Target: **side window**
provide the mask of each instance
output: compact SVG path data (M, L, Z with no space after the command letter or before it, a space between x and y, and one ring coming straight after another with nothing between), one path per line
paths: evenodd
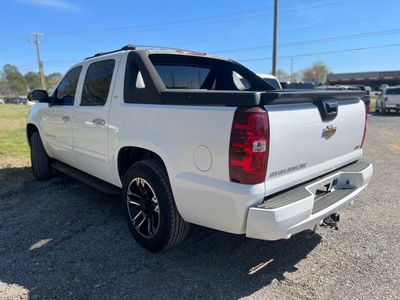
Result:
M69 71L59 84L57 88L57 99L55 104L60 105L73 105L74 103L75 96L76 90L78 83L79 78L82 68L83 67L79 66Z
M106 103L108 96L113 73L115 64L115 60L111 59L93 63L89 67L85 78L81 103L80 106L102 106Z

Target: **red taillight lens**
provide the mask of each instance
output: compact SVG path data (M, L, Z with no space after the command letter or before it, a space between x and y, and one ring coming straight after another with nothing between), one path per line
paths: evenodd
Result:
M269 150L269 128L268 115L266 111L257 107L251 108L237 108L234 115L230 139L229 156L229 172L231 181L246 184L255 184L264 182L266 174L266 169Z
M388 97L385 97L384 100L386 103L388 101Z
M366 135L367 119L367 112L368 114L367 110L365 114L365 119L364 128L363 135L360 148L362 148L365 140ZM368 110L369 112L369 107Z

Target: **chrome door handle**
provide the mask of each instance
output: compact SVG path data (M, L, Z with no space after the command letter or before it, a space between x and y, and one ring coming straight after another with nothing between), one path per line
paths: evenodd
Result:
M93 119L93 121L92 121L95 125L99 125L104 126L105 124L105 120L101 119Z
M71 118L68 116L63 116L62 118L64 122L70 122Z

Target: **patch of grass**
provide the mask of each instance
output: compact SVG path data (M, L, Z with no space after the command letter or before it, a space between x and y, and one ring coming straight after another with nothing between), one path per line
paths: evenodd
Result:
M375 106L371 105L370 108L370 113L375 112Z
M26 138L25 130L27 117L29 110L29 106L10 104L2 104L0 107L0 188L4 187L10 184L18 183L26 180L33 179L32 173L30 167L30 150Z
M29 107L20 105L10 104L0 105L0 169L18 167L25 167L30 165L29 160L29 147L26 139L25 130L26 123Z

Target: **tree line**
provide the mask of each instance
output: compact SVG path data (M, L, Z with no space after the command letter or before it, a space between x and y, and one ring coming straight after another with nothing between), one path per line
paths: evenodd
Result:
M23 75L19 71L15 65L6 64L0 72L0 95L13 97L20 95L26 95L28 91L37 88L41 88L40 77L39 73L30 71ZM316 61L309 67L294 73L290 74L280 69L277 70L276 77L280 79L288 79L292 81L311 81L313 76L314 65L316 70L315 85L321 85L325 83L327 74L329 73L329 69L325 63L321 61ZM62 76L62 73L53 73L45 76L46 86L50 89L58 83Z
M309 67L299 71L295 72L292 74L290 74L280 69L277 69L276 74L275 76L279 79L289 79L292 81L303 81L310 82L312 81L314 66L316 70L315 86L325 84L327 75L330 71L328 67L324 62L320 61L316 61Z
M26 95L28 91L33 90L31 89L41 88L40 75L37 73L30 71L23 75L21 73L15 65L6 64L0 72L0 95L5 96L14 97L20 95ZM47 87L50 88L54 86L61 79L62 75L61 73L53 73L46 76L45 77Z

